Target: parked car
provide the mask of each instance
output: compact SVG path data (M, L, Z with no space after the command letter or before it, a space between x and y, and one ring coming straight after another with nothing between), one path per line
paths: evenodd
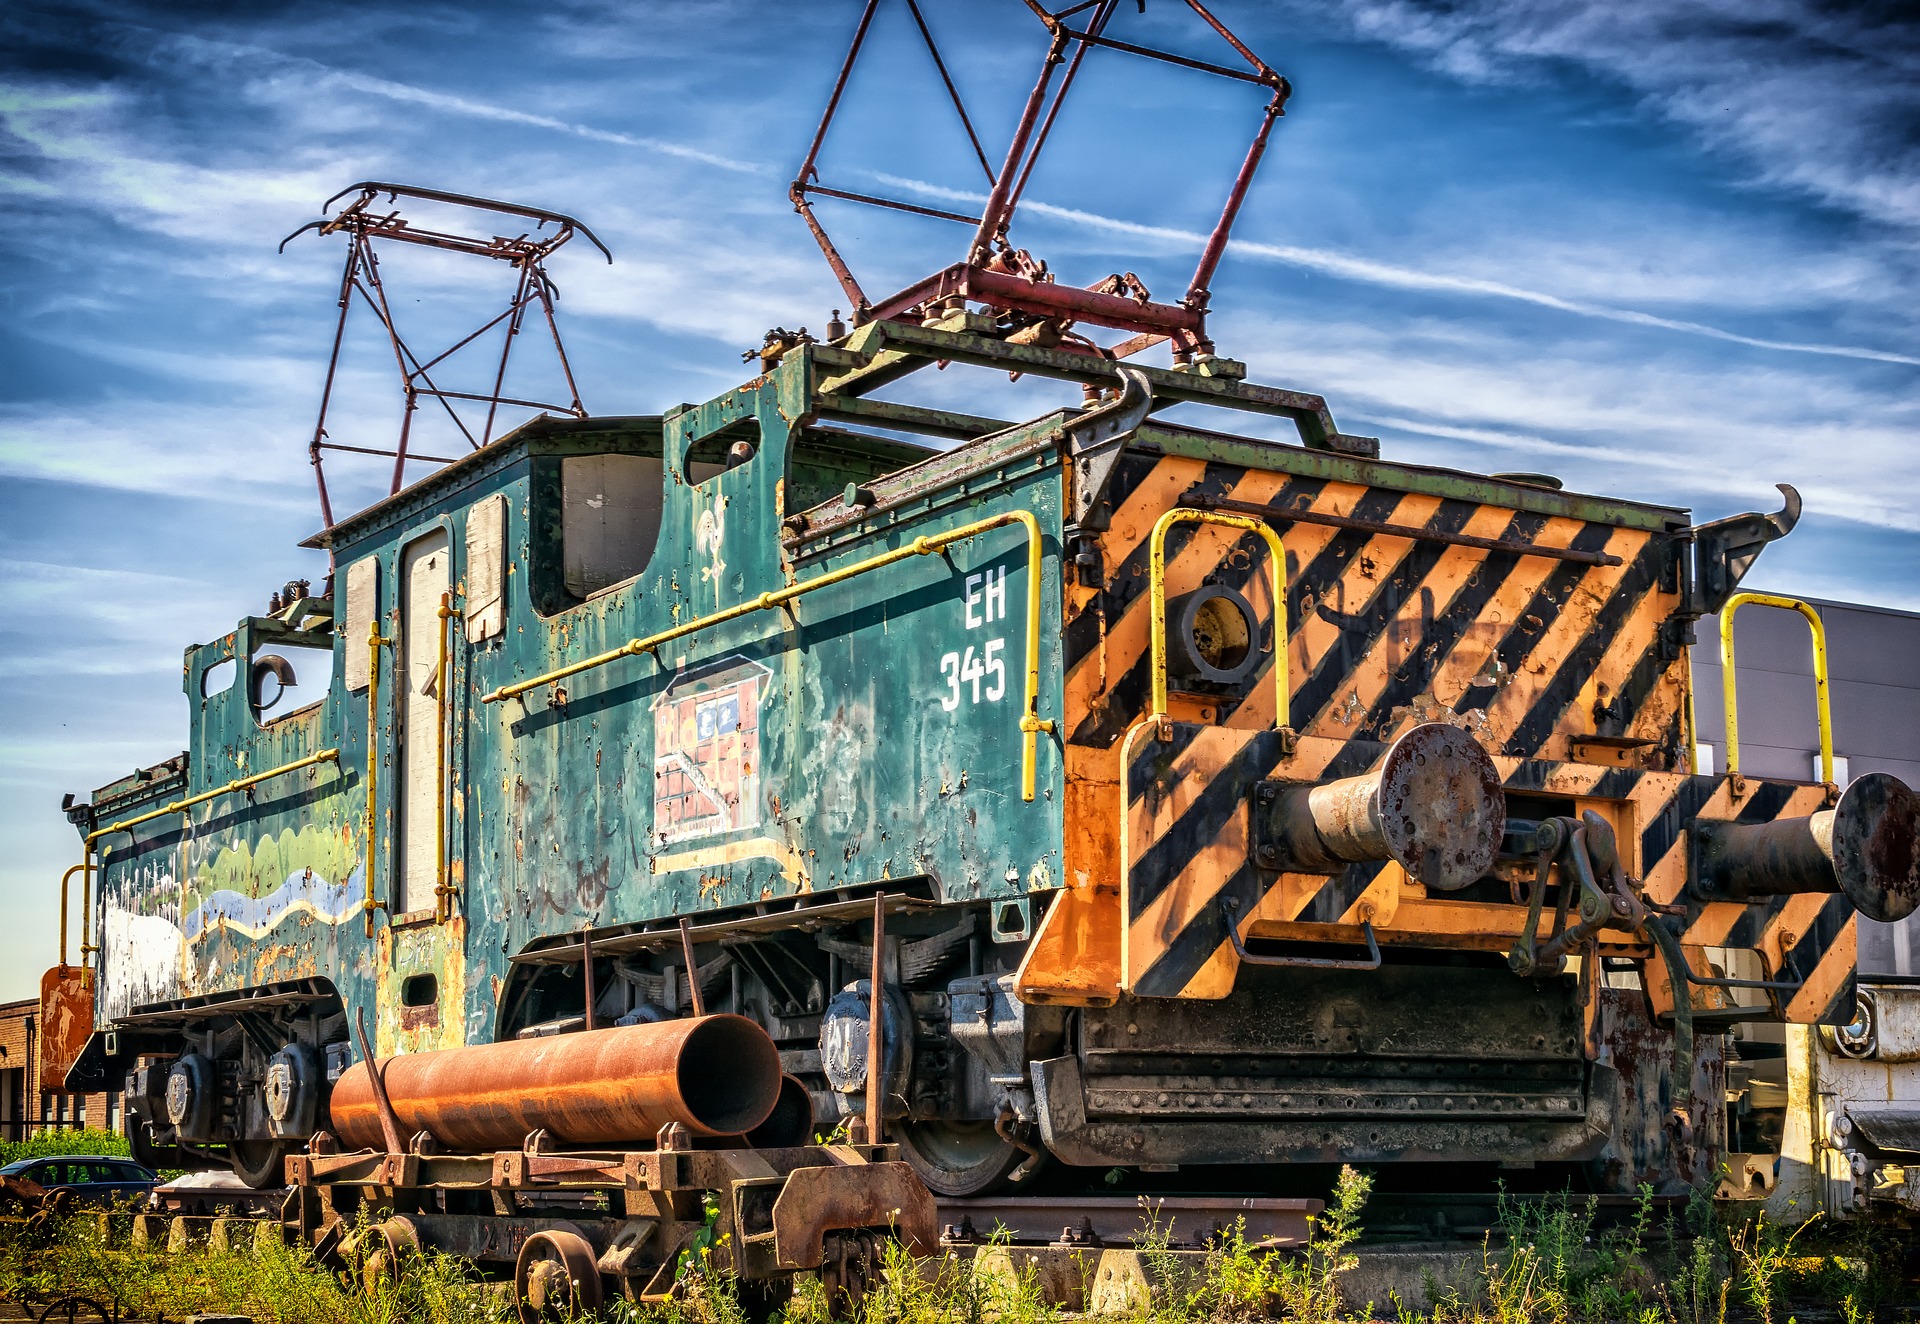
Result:
M154 1172L128 1159L82 1155L71 1155L25 1159L0 1167L0 1177L10 1177L34 1183L47 1192L66 1191L73 1204L107 1205L121 1203L130 1199L145 1199L161 1180Z

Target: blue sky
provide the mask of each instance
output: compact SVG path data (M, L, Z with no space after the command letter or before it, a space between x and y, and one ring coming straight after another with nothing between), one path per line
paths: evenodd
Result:
M0 997L29 996L54 954L53 884L77 848L56 804L185 745L180 649L222 633L289 577L321 578L325 564L295 545L320 522L304 451L320 387L341 253L336 239L276 243L353 180L388 179L525 201L583 217L616 253L609 267L578 243L553 262L574 365L592 413L649 412L726 389L767 326L820 325L842 298L785 197L858 11L857 0L597 4L44 4L16 0L0 11L0 193L8 260L0 269L0 890ZM1387 456L1463 468L1547 470L1580 488L1690 505L1701 519L1777 504L1771 484L1792 481L1807 497L1802 529L1768 552L1755 581L1789 592L1920 609L1920 396L1920 27L1902 7L1759 0L1218 3L1217 10L1296 86L1214 289L1216 337L1258 380L1325 393L1345 431L1381 436ZM1258 111L1257 93L1107 54L1089 65L1014 235L1076 284L1130 268L1160 295L1176 295ZM937 198L981 187L898 0L888 0L823 163L829 180ZM996 158L1039 58L1038 27L1015 0L927 0L925 7ZM823 207L877 289L958 257L959 238L939 221L896 225ZM489 315L505 295L498 272L397 259L387 274L424 342L463 309ZM396 408L374 341L360 338L348 360L334 436L389 437ZM1176 0L1118 15L1113 32L1215 56ZM940 379L943 402L989 414L1051 403L1042 385L1021 403ZM373 471L342 462L335 483L370 494Z

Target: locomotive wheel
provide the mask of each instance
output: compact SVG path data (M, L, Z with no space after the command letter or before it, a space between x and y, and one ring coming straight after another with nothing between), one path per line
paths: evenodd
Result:
M291 1142L276 1140L250 1140L229 1143L227 1147L229 1164L235 1175L250 1188L258 1190L280 1187L286 1184L284 1160L292 1150Z
M515 1263L514 1286L516 1307L521 1324L549 1324L553 1321L570 1320L597 1311L603 1301L602 1284L595 1254L587 1241L576 1232L553 1228L528 1236Z
M1000 1137L991 1122L919 1121L897 1125L894 1133L905 1160L934 1195L961 1199L995 1193L1006 1186L1009 1176L1029 1155Z
M127 1134L130 1158L155 1172L165 1167L185 1167L185 1157L177 1147L169 1145L158 1145L153 1142L150 1123L136 1122L130 1128Z

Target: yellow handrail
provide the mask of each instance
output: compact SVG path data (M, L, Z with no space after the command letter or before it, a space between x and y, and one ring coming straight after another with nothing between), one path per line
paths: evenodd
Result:
M1162 514L1150 533L1149 593L1151 710L1128 729L1122 742L1119 774L1120 800L1119 839L1122 941L1122 982L1125 987L1129 974L1127 955L1130 928L1125 913L1129 891L1131 862L1128 789L1134 739L1142 732L1157 729L1167 720L1167 669L1165 535L1176 523L1189 522L1217 525L1260 534L1268 547L1271 564L1273 611L1272 628L1276 695L1275 728L1286 729L1290 719L1290 684L1287 654L1289 632L1285 590L1285 550L1279 534L1263 520L1206 510L1177 507Z
M366 934L371 939L375 928L374 911L388 905L376 899L374 892L376 869L376 793L379 717L378 700L381 645L392 644L392 638L380 635L378 615L369 622L368 645L369 653L366 801L365 824L366 857L364 862L363 906Z
M436 855L435 890L436 922L445 923L451 916L452 898L456 890L448 880L448 729L451 706L447 700L450 619L455 615L451 605L454 593L450 590L442 593L438 611L438 651L436 677Z
M90 912L90 865L84 861L71 867L63 873L60 884L59 966L64 970L67 966L68 901L70 881L75 872L84 872L82 906L83 920L83 929L81 941L81 961L84 968L92 948L88 945L87 918Z
M1285 551L1279 535L1266 522L1243 516L1177 506L1160 516L1150 535L1150 616L1152 707L1148 720L1164 719L1167 711L1167 666L1165 556L1165 536L1175 523L1192 522L1236 528L1260 534L1266 542L1272 560L1274 661L1276 696L1275 727L1289 726L1290 691L1287 660L1288 628L1285 592Z
M81 871L83 880L82 967L86 966L88 954L99 949L88 945L93 847L99 839L172 814L184 813L198 805L223 795L243 791L278 776L322 763L337 762L339 751L333 747L283 765L244 777L91 832L83 841L83 861L65 871L61 883L61 965L65 964L68 883L74 871Z
M525 680L502 686L482 697L484 703L499 702L622 658L655 651L663 644L759 611L773 609L810 593L914 556L931 554L994 528L1019 524L1026 530L1028 545L1026 684L1020 730L1023 734L1022 799L1031 802L1036 795L1037 733L1054 730L1055 722L1037 717L1040 645L1042 548L1038 522L1030 510L1007 511L939 534L918 536L911 543L798 584L762 593L752 600L643 638L636 638L619 647Z
M1822 782L1832 784L1834 780L1834 762L1827 649L1823 622L1812 606L1798 599L1755 592L1741 592L1730 597L1722 609L1720 623L1726 738L1726 771L1729 776L1739 773L1739 748L1734 631L1734 617L1738 607L1754 604L1798 612L1808 621L1812 635L1814 675L1818 723Z

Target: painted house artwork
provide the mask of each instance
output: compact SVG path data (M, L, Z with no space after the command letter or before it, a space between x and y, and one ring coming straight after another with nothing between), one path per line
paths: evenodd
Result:
M771 672L763 665L736 656L700 673L677 677L654 703L656 740L654 833L657 844L667 844L759 825L760 699Z

